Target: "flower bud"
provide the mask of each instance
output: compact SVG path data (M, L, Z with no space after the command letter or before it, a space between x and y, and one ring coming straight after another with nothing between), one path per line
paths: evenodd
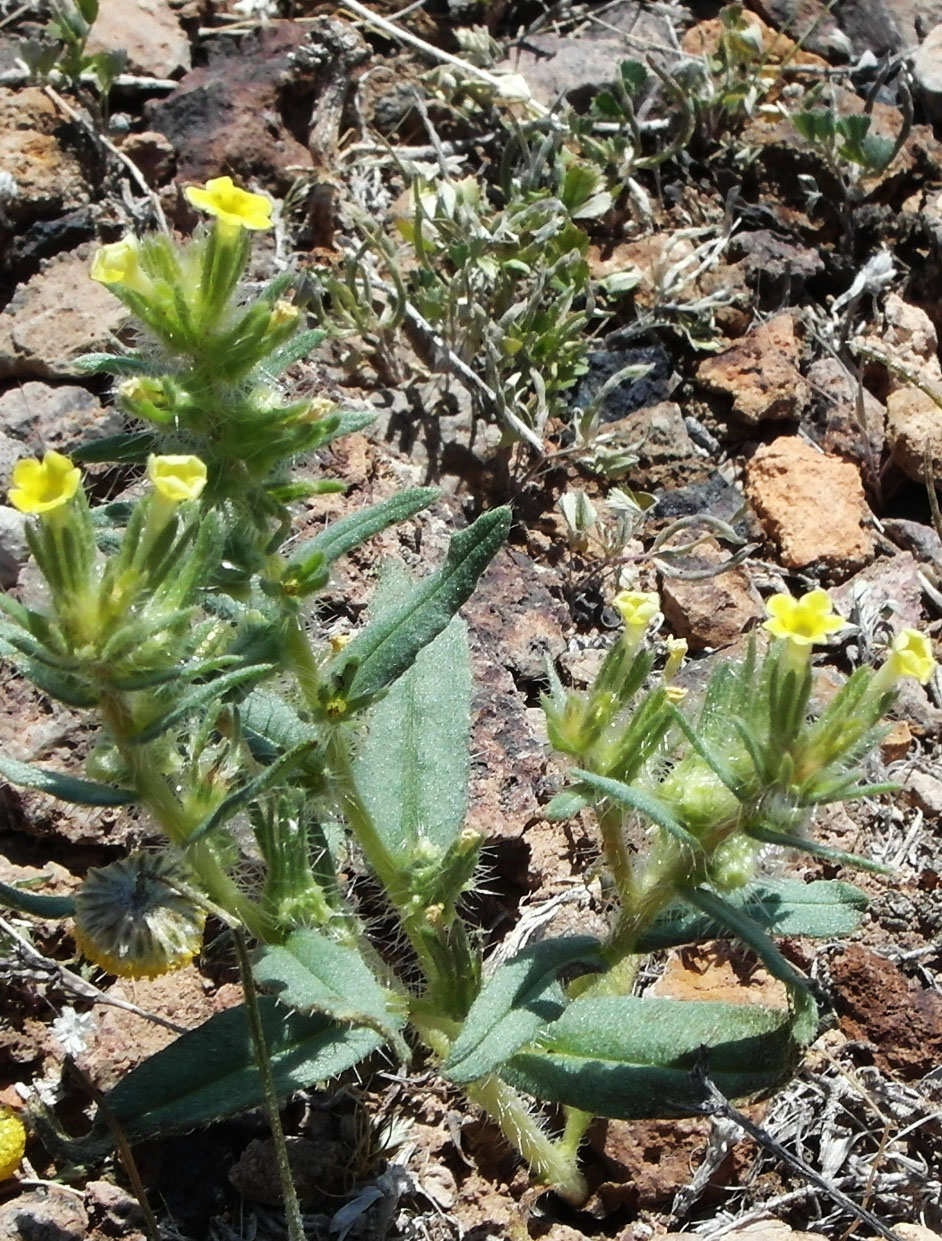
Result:
M871 688L880 693L888 692L903 678L912 677L924 685L930 680L937 666L928 636L912 628L904 628L892 641L886 661L874 676Z
M145 298L153 292L153 284L149 276L143 271L140 261L141 253L139 243L132 237L127 237L119 241L103 246L95 253L90 271L90 278L105 285L119 285Z

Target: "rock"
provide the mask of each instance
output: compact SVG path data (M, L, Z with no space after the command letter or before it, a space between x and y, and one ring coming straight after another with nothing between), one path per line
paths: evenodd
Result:
M710 1001L744 1005L757 1004L775 1008L788 1009L788 993L783 983L773 977L749 954L723 940L694 945L670 952L664 971L646 991L646 995L689 1001Z
M289 21L275 21L236 43L226 38L207 66L200 66L188 73L170 95L144 109L150 127L166 136L175 149L179 179L184 182L201 181L226 173L243 180L257 176L285 191L297 176L297 170L311 167L311 154L286 126L281 115L282 84L291 71L291 54L305 41L304 27ZM298 88L293 105L300 111L304 92Z
M680 406L670 400L643 407L617 423L605 424L604 433L616 433L631 450L636 452L640 465L657 465L695 455L695 449L687 429Z
M120 432L125 424L118 413L103 407L96 396L85 388L73 385L51 385L36 381L28 381L8 390L0 398L0 425L5 429L0 436L0 481L6 481L15 461L25 455L35 455L50 449L67 454L84 441Z
M8 589L15 585L22 567L30 556L25 535L26 516L11 507L0 506L0 588Z
M129 133L120 146L122 153L130 158L141 172L150 187L159 187L167 183L172 179L176 165L176 157L173 145L164 134L149 130L139 133Z
M873 556L873 537L863 524L868 514L859 472L851 463L823 454L796 437L784 436L758 449L746 468L746 492L768 537L778 545L784 565L795 570L817 564L829 567L858 568Z
M687 639L691 650L725 647L733 643L750 623L765 615L764 607L746 568L740 566L710 578L691 580L663 575L661 582L661 602L666 621L675 636ZM671 557L670 564L684 570L711 568L728 559L730 554L712 537L701 543L694 552L681 558ZM684 530L673 542L685 543L690 541L690 533Z
M918 628L926 624L922 604L923 591L919 576L919 564L909 552L902 552L896 555L879 559L830 592L835 607L843 616L850 617L856 613L873 621L880 619L895 632L907 627Z
M903 792L924 814L933 819L942 818L942 781L925 771L915 770L906 774L902 782Z
M900 1075L904 1081L915 1080L936 1069L942 1059L942 994L926 989L907 977L898 966L860 945L852 944L830 961L830 972L835 1008L839 1016L841 1028L849 1039L866 1041L871 1047L874 1063L884 1071Z
M84 1241L88 1236L89 1223L87 1214L79 1196L66 1187L50 1184L45 1187L22 1192L0 1206L0 1241Z
M913 742L913 734L906 720L898 720L890 724L880 741L880 752L884 763L889 764L904 760Z
M942 22L942 0L839 0L833 12L846 36L850 39L855 57L869 49L877 56L908 51L937 23Z
M942 374L938 353L938 335L932 320L924 310L903 300L897 293L890 292L884 305L884 330L876 340L882 351L888 354L900 372L910 372L926 379L939 378ZM901 376L891 371L890 385L898 386L907 382L905 374Z
M102 1232L91 1234L97 1236L121 1237L123 1241L130 1241L131 1229L146 1227L146 1218L138 1200L122 1188L107 1181L88 1181L85 1186L85 1203L92 1222Z
M38 87L28 87L15 91L0 87L0 169L15 182L12 189L4 192L3 208L15 222L56 215L85 204L90 196L85 167L70 142L76 136L72 127L65 125L56 107Z
M820 444L827 453L842 457L861 467L869 477L878 473L885 438L886 409L865 387L858 392L858 383L837 358L826 356L814 361L808 369L807 378L813 393L812 400L823 428ZM862 411L858 409L858 396L862 405Z
M796 40L809 51L827 58L836 53L844 57L849 51L847 38L832 15L832 5L822 0L753 0L752 6L763 19L773 27Z
M925 465L928 454L932 476L937 482L942 479L942 387L938 388L935 398L927 391L912 385L907 385L890 392L887 398L887 439L893 462L911 478L920 483L926 483Z
M754 1222L723 1233L727 1241L825 1241L825 1234L794 1229L785 1221L771 1218ZM689 1241L689 1234L667 1233L659 1236L658 1241ZM908 1241L922 1241L922 1238L909 1238Z
M88 269L93 247L86 245L77 251L48 260L37 274L18 288L12 299L0 315L0 378L31 377L45 378L75 377L74 360L84 353L113 348L115 336L127 321L127 311L106 287L89 279Z
M793 314L784 313L759 325L731 349L703 360L697 370L697 377L706 388L729 398L734 412L747 423L755 425L765 420L797 419L809 401L810 389L799 370L800 351Z
M86 53L93 54L121 49L127 54L127 72L164 79L172 77L190 68L191 62L189 41L176 15L167 0L100 0L99 10L86 45Z
M883 531L899 548L912 552L917 559L942 566L942 540L932 527L923 523L901 518L883 518Z
M757 230L735 235L730 245L731 254L743 256L743 270L750 287L754 289L760 305L769 308L779 307L784 303L801 302L807 280L823 270L824 262L816 250L787 241L770 230Z
M473 594L463 611L477 639L491 647L502 665L510 671L515 680L545 682L547 659L554 661L567 649L563 628L569 621L567 608L549 592L536 565L529 558L508 548L499 553L491 564L481 589Z

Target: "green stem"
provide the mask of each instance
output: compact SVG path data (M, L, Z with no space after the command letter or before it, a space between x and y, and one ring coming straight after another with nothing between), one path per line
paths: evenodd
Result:
M577 1166L575 1152L563 1137L562 1142L555 1142L548 1137L519 1094L499 1077L491 1077L465 1089L468 1095L498 1126L505 1137L526 1161L535 1177L575 1206L583 1203L588 1195L587 1185Z
M234 936L254 1054L264 1097L264 1106L272 1135L277 1171L283 1197L289 1241L305 1241L305 1232L298 1198L292 1175L285 1136L280 1117L279 1102L260 1013L248 950L243 933L236 928Z

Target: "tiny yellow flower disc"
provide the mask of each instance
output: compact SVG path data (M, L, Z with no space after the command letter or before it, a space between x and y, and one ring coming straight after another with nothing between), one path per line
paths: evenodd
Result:
M90 271L90 278L105 285L118 284L132 285L136 283L139 273L139 247L132 238L125 238L117 242L105 245L95 253Z
M828 593L819 587L796 599L785 591L767 600L766 607L769 619L764 622L764 628L775 637L787 639L797 646L809 646L825 641L829 635L845 627L847 622L834 611Z
M26 1143L26 1130L18 1115L11 1108L3 1107L0 1110L0 1182L7 1180L17 1171L24 1155Z
M8 497L13 507L26 514L40 514L56 509L68 503L75 495L81 483L81 472L70 459L54 451L48 451L41 462L35 459L24 459L15 465Z
M910 676L925 685L932 676L936 667L936 661L933 655L931 641L926 635L912 628L905 628L896 636L891 644L888 663L892 665L894 679Z
M207 470L205 464L195 455L150 455L147 464L147 475L157 492L166 499L176 503L198 499L204 489L207 479Z
M660 606L657 594L652 592L645 592L624 590L616 594L613 600L614 605L621 615L626 629L634 629L645 628L656 615Z
M245 191L235 185L229 175L208 180L204 187L187 187L185 193L188 200L194 207L211 215L228 225L254 230L265 230L271 226L271 203L262 195Z

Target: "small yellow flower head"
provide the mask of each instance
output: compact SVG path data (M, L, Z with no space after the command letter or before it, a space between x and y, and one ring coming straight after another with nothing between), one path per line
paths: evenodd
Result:
M90 271L90 278L105 285L122 284L132 288L139 287L143 282L149 283L140 268L140 247L134 238L125 238L117 242L105 245L95 253Z
M687 639L668 638L665 644L667 651L667 655L663 675L665 682L671 680L683 666L688 649Z
M119 977L154 977L186 966L200 950L206 913L174 886L180 875L170 860L160 855L137 852L122 860L90 870L75 898L74 939L83 955L104 970Z
M796 599L785 591L767 600L766 607L769 619L764 622L764 628L775 637L788 639L793 646L808 647L825 641L829 635L843 629L847 623L843 618L833 611L830 599L826 591L817 588Z
M205 187L187 187L185 193L188 200L197 209L214 216L224 224L251 230L267 230L271 225L271 203L262 195L245 191L235 185L229 175L207 180Z
M26 1130L18 1115L10 1108L0 1106L0 1182L7 1180L15 1174L23 1158L26 1144Z
M60 508L69 502L75 495L81 483L81 472L70 459L54 451L48 451L41 462L35 459L24 459L15 465L12 476L13 486L9 489L8 498L13 507L26 514L40 514Z
M892 641L886 663L887 675L893 683L905 677L913 677L921 684L927 684L936 669L936 661L933 655L931 641L926 635L912 628L904 628Z
M626 630L643 630L658 613L660 606L657 593L624 590L616 594L612 602L622 617Z
M207 471L205 464L197 457L192 455L150 455L147 464L147 475L158 494L167 500L177 503L198 499L206 485Z
M268 330L275 331L296 324L300 317L300 311L294 304L284 299L279 299L272 308L269 319Z

